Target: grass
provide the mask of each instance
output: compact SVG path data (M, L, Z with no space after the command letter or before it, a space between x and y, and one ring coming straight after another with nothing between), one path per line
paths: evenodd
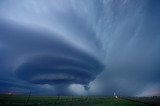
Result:
M81 97L63 96L31 96L27 104L27 96L23 96L7 95L1 95L0 98L0 106L151 106L146 104L131 101L127 100L125 100L118 98L118 99L111 97Z

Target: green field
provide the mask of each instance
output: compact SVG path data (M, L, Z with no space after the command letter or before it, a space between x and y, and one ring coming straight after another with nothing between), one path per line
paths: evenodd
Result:
M111 97L81 97L63 96L31 96L28 101L28 97L26 96L16 96L12 95L8 96L6 95L2 95L4 96L0 96L0 106L56 106L54 105L59 106L151 106L146 104L131 101L127 100L125 100L118 98L118 99Z

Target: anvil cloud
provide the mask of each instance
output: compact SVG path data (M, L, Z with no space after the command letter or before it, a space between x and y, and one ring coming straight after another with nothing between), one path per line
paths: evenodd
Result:
M57 0L25 0L21 1L15 0L7 0L3 1L0 1L0 79L0 93L11 92L25 92L29 89L36 94L53 95L113 95L114 91L119 95L142 96L160 95L160 88L159 90L160 82L160 65L159 67L160 59L160 20L160 9L158 0L153 1L149 0L142 1L136 0L133 1L129 0L78 0L67 0L63 1Z

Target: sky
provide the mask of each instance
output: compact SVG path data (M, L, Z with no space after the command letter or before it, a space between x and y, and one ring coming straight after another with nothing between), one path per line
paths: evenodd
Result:
M122 96L160 96L160 15L160 4L159 0L19 0L1 0L0 3L0 93L27 94L30 90L33 95L80 95L78 96L86 95L111 96L115 93Z

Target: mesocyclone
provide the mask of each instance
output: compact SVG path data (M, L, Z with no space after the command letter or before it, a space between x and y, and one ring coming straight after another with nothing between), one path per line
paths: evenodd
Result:
M79 84L86 85L90 82L95 79L98 74L102 71L104 67L97 57L77 47L73 44L59 36L58 37L56 33L50 33L44 30L45 31L35 31L35 29L32 29L18 25L14 25L3 22L1 22L1 26L3 26L0 30L2 36L0 36L3 40L3 44L8 46L9 50L13 53L9 55L14 55L14 58L11 58L12 64L13 62L12 67L14 75L18 78L25 81L36 84ZM10 49L10 48L14 48L15 49ZM8 32L9 29L9 34Z

